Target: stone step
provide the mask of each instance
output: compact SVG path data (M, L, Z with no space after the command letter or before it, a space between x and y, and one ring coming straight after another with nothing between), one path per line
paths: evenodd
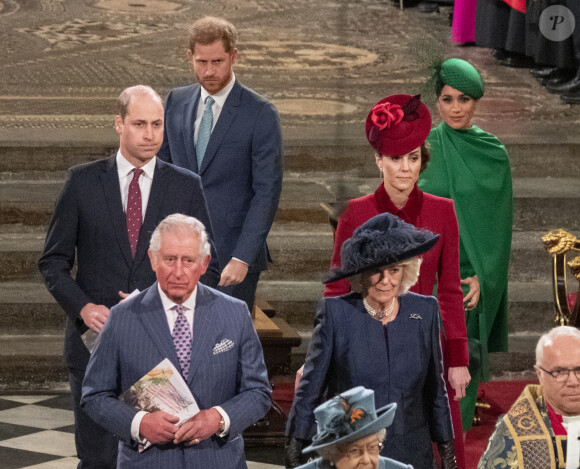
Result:
M16 383L26 384L67 381L67 372L63 362L63 351L64 339L63 335L0 335L0 386ZM535 346L542 332L510 333L508 340L509 352L490 354L490 368L492 374L502 375L508 370L512 373L531 371L535 362ZM297 369L304 361L311 336L310 332L301 332L302 342L300 347L293 350L292 363L293 369Z
M49 145L40 143L38 146L20 145L9 146L4 143L0 148L0 172L19 172L38 171L42 172L65 171L72 166L78 164L96 160L107 157L115 152L118 148L114 145L101 145L103 144L90 145L68 144L64 143L60 145L55 144Z
M306 173L317 172L339 172L345 175L361 177L373 177L378 175L374 157L374 152L366 141L356 144L346 142L342 144L330 143L323 145L285 145L285 171L290 172ZM567 177L580 174L580 146L576 144L545 144L514 143L506 145L510 156L513 177ZM557 161L557 164L546 164L547 161Z
M333 237L330 225L326 223L311 224L305 223L290 223L276 222L269 235L268 242L274 261L266 275L271 280L321 280L328 269L332 253ZM19 281L42 280L36 264L42 252L47 226L0 225L0 281ZM551 258L545 251L540 239L548 230L542 231L517 231L513 232L509 279L516 280L549 280L551 275Z
M23 386L32 383L36 384L40 383L65 381L68 375L64 365L63 356L63 350L64 336L51 334L7 335L3 333L0 337L0 386L18 383Z
M43 283L39 282L0 282L0 331L4 334L32 334L60 334L64 333L65 314L47 290Z
M580 196L580 178L551 178L514 178L514 229L519 230L547 230L557 227L564 226L571 230L580 228L580 219L577 215ZM339 176L335 177L328 173L312 173L307 176L296 173L286 173L277 216L277 221L295 222L326 223L326 215L320 208L320 202L331 202L338 199L349 199L373 192L378 186L378 179ZM5 223L20 223L30 225L42 225L48 223L56 201L64 183L66 173L56 172L46 174L39 172L28 172L24 173L0 173L0 218Z
M513 183L514 191L514 229L519 231L530 230L547 230L563 226L570 230L580 229L580 219L577 215L580 196L580 179L574 178L515 178ZM304 221L322 223L326 222L326 215L320 208L320 202L330 202L340 199L344 200L374 192L380 183L377 179L341 177L340 179L332 179L328 173L305 175L290 173L285 176L284 186L278 212L278 220L291 222Z
M328 269L332 253L333 235L329 224L289 224L279 223L274 225L269 235L268 242L274 263L267 275L273 280L304 280L321 279ZM514 231L512 238L512 245L510 265L510 279L517 280L549 280L551 276L551 258L544 249L541 241L541 237L546 231Z
M290 137L284 139L285 171L290 172L308 173L321 171L339 173L360 177L372 177L378 175L373 156L373 152L361 133L360 137L337 139L323 142L319 139L312 141ZM56 171L64 171L74 165L106 157L118 150L115 144L49 144L41 141L38 145L15 145L5 144L0 147L0 171L14 172L37 171L49 172ZM539 176L566 177L572 174L580 174L580 145L565 143L544 144L540 143L512 143L507 144L514 177L535 177ZM557 164L547 164L548 161L557 161Z
M53 298L41 282L0 282L0 332L14 334L58 334L64 332L65 315ZM323 284L319 281L270 280L266 271L258 286L258 294L272 305L277 314L291 325L300 329L310 328L313 323L317 303L323 293ZM553 301L550 281L538 282L511 281L509 285L509 311L510 331L525 331L529 330L542 331L551 326L553 319Z
M0 383L28 381L38 383L65 379L62 361L62 345L64 338L64 314L41 283L27 282L2 282L0 293ZM533 347L540 334L554 325L551 287L549 283L511 282L509 297L510 352L493 356L492 367L494 373L525 371L533 361ZM276 310L278 315L298 330L304 340L301 346L293 351L293 365L298 366L304 359L311 334L316 305L322 294L322 286L319 282L276 281L264 279L258 286L258 294L267 300Z
M317 302L322 296L324 288L322 283L313 281L269 280L266 272L258 286L258 294L267 300L282 318L299 329L310 328L314 320ZM522 331L531 330L542 331L550 328L553 323L554 312L552 288L550 281L538 282L510 281L508 288L509 314L510 331Z

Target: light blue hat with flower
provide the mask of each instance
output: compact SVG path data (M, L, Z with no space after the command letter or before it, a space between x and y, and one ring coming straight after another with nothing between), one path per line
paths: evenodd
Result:
M358 386L336 396L317 407L314 412L318 427L318 433L312 438L312 444L303 450L304 453L311 452L332 445L356 441L376 433L392 424L397 406L396 402L389 404L375 411L374 391Z

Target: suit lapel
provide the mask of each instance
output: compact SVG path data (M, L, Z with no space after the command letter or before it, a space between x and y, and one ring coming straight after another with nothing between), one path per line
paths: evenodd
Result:
M195 120L197 113L197 105L200 94L200 85L196 85L190 98L185 104L183 111L184 111L182 118L182 127L181 131L187 152L187 157L190 169L195 172L200 173L197 164L197 159L194 141L194 130Z
M104 195L109 213L109 218L111 221L124 257L128 265L133 265L133 259L127 231L125 215L123 211L119 181L116 163L116 154L108 159L104 170L100 175L101 182L103 186Z
M139 239L135 259L135 266L137 267L143 262L147 255L148 247L148 241L156 226L156 220L158 220L160 211L163 205L169 182L167 175L167 164L157 158L152 184L144 220L140 230Z
M167 320L158 291L156 281L147 291L141 303L138 316L148 334L155 346L160 352L162 356L169 358L178 370L180 370L180 366L179 362Z
M212 324L212 311L210 302L211 298L211 294L207 288L198 282L198 287L194 317L193 332L193 340L189 373L188 378L190 384L201 362L207 362L208 358L207 356L208 352L212 346L212 342L215 337L215 324Z
M211 134L201 166L198 173L202 175L205 171L214 157L224 137L228 134L228 130L235 119L237 115L241 101L242 88L236 81L224 104L218 120Z

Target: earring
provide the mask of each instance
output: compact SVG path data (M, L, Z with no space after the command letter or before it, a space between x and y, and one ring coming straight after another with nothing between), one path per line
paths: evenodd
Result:
M383 168L381 167L379 167L379 181L382 181L383 179Z

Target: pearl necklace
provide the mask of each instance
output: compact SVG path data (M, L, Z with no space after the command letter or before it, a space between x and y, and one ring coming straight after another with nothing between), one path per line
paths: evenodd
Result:
M392 315L395 309L395 305L396 297L394 297L392 302L390 306L383 311L378 311L371 307L365 298L363 298L363 304L367 312L374 318L378 320L381 320L386 317Z

